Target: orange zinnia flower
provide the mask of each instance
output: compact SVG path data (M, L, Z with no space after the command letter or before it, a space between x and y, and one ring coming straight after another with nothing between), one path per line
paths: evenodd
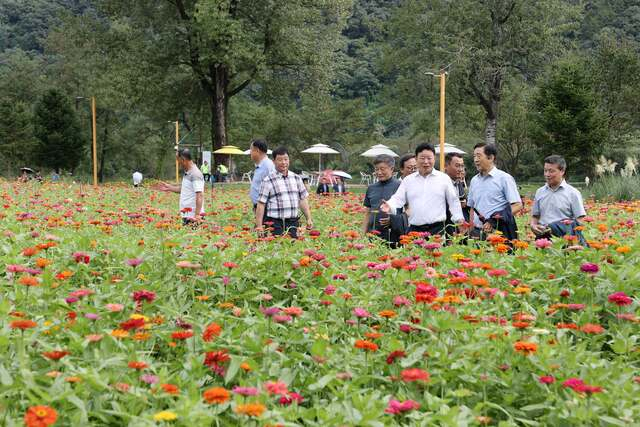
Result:
M213 324L208 325L202 335L202 339L206 342L210 342L211 341L216 337L218 337L221 333L222 329L220 325L216 323L211 323Z
M230 396L229 391L222 387L215 387L208 389L203 393L203 397L206 402L210 404L222 404L229 400Z
M368 351L377 351L378 349L378 345L370 341L364 340L356 340L355 345L356 348L361 349Z
M161 387L167 394L175 395L179 394L180 390L179 387L173 384L162 384Z
M521 341L519 341L514 344L514 349L518 352L523 354L527 356L536 352L537 350L537 344L529 342Z
M378 313L380 317L387 318L391 318L396 317L396 312L392 310L383 310Z
M598 334L604 332L604 328L601 326L597 324L589 324L589 323L582 326L581 331L586 333L593 334Z
M239 414L243 414L249 416L259 417L266 409L266 407L259 403L248 403L246 404L241 404L237 405L234 411Z
M31 320L17 320L10 322L10 328L13 329L19 329L24 330L30 328L36 327L37 323Z
M27 409L24 418L24 422L27 427L46 427L55 423L57 419L57 414L56 410L48 406L40 405L36 406L33 406Z
M128 363L128 367L132 369L141 370L146 369L148 366L148 364L144 362L138 361L132 361Z
M40 284L37 278L33 276L23 276L19 279L19 283L26 286L37 286Z
M171 338L173 339L180 340L185 340L193 336L193 332L189 330L185 330L187 331L176 331L171 334Z

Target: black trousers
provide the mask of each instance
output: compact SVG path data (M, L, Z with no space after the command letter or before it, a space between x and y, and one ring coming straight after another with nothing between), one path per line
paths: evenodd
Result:
M273 235L282 235L286 232L293 238L297 238L297 230L299 226L299 218L289 218L285 219L279 218L265 217L264 222L267 223L273 223L270 225Z
M445 221L433 223L432 224L416 225L410 224L409 228L409 232L427 232L431 235L435 235L437 234L444 235L445 231Z

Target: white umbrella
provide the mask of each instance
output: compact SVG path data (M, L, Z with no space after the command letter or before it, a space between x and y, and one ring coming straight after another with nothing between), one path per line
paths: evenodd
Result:
M246 150L244 152L245 155L249 155L250 153L250 149ZM272 155L272 150L270 149L268 149L267 152L268 155Z
M391 150L386 146L382 144L378 144L373 146L368 150L361 154L361 156L368 157L376 157L383 154L388 155L394 157L398 157L400 156Z
M319 154L319 165L318 172L322 171L321 164L321 158L322 154L339 154L339 152L325 144L315 144L310 147L302 151L302 153L315 154Z
M467 153L462 150L461 150L454 145L446 143L444 144L445 148L445 153L454 153L465 154ZM438 155L440 152L440 148L439 144L436 144L435 149L435 151Z
M349 174L343 171L337 170L339 171L333 171L332 174L333 175L342 177L346 179L352 179L352 176Z

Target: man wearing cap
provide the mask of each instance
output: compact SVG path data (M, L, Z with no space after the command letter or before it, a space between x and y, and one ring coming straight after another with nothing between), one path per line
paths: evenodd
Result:
M189 150L185 148L178 151L177 156L178 162L184 173L181 186L161 182L155 188L160 191L180 193L180 211L184 225L191 224L201 221L204 213L204 198L203 194L204 188L204 176L193 161Z

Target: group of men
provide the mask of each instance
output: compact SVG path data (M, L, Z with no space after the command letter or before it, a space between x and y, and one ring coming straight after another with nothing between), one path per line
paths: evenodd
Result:
M395 162L391 156L381 155L374 160L375 172L378 181L368 187L363 204L368 208L364 218L363 231L376 234L394 247L400 243L400 236L412 232L421 232L448 237L456 233L467 234L473 238L483 239L498 230L509 242L519 238L515 215L524 208L514 178L496 167L497 149L493 144L479 143L474 147L473 160L479 173L473 177L468 187L466 186L464 160L459 153L448 153L445 158L445 173L435 170L435 148L429 144L422 144L417 147L414 155L403 156L400 160L401 180L393 178ZM587 245L578 227L582 218L586 215L580 192L565 181L566 163L562 157L554 155L546 158L544 164L545 185L538 189L535 196L530 227L537 238L572 235L583 245ZM411 157L415 160L416 171L412 172Z
M417 147L414 154L403 156L399 161L401 179L394 178L395 160L389 155L380 155L374 161L374 169L377 182L368 187L364 199L364 205L367 209L363 225L363 232L376 234L394 247L400 243L400 236L412 232L420 232L448 237L458 233L481 239L498 230L509 242L518 238L515 215L524 208L513 176L496 167L497 150L494 144L479 143L474 147L473 160L478 172L466 186L464 160L460 154L448 153L445 158L445 173L434 169L436 153L432 144L424 143ZM267 225L274 235L288 234L295 239L299 225L299 210L305 215L307 228L314 228L308 201L308 191L301 176L289 170L289 155L285 146L273 150L273 162L267 155L267 143L261 139L251 142L250 155L255 165L250 191L255 217L255 228L262 232ZM565 181L566 163L562 157L553 154L544 160L545 185L537 190L533 206L530 227L537 238L572 235L584 245L585 241L579 230L580 220L586 215L580 192ZM184 172L181 186L164 183L157 185L158 190L180 193L180 210L185 224L198 223L204 213L204 176L192 160L188 148L178 151L178 160Z

